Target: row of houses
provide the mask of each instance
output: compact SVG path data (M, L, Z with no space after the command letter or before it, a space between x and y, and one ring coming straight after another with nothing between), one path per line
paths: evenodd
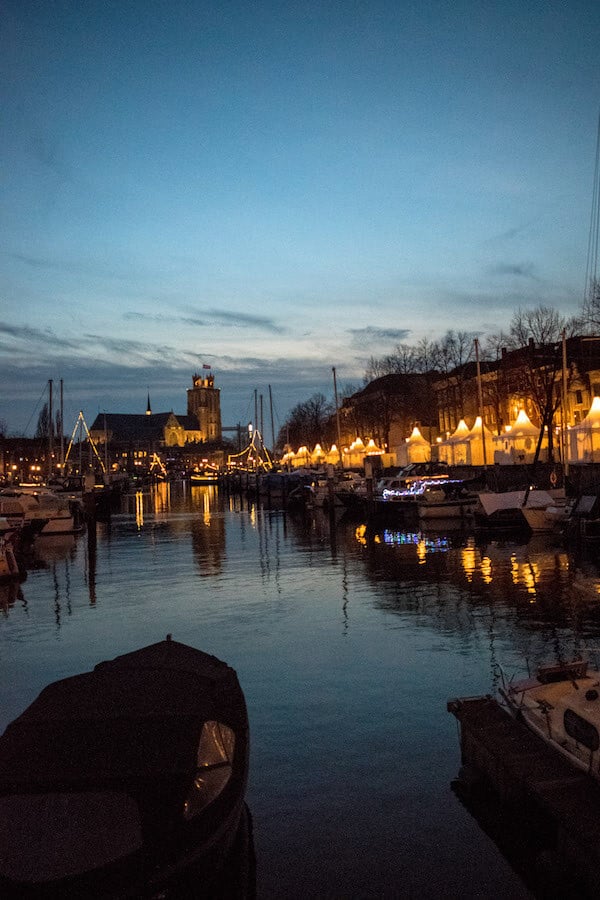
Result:
M343 402L338 414L339 430L333 416L321 444L337 443L342 449L349 448L359 435L366 442L370 439L401 465L411 444L416 448L417 441L443 455L443 447L457 447L466 433L472 433L476 422L481 423L474 432L488 435L489 461L510 462L529 458L533 453L540 430L544 430L546 456L582 459L597 452L590 446L585 449L582 435L591 429L589 415L595 397L600 396L600 336L571 337L558 344L536 345L530 341L528 346L509 352L502 350L495 361L470 362L443 375L438 372L423 374L389 374L374 380ZM572 431L585 422L584 430ZM573 436L579 433L579 443Z

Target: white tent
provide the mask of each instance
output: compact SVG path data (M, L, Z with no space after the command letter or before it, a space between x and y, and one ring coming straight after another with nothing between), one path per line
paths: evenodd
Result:
M310 462L310 453L307 446L303 445L304 446L300 447L294 456L291 461L294 468L303 467L307 467Z
M349 447L343 449L344 461L344 467L349 468L357 468L363 465L363 463L365 452L365 446L363 440L358 436L351 444Z
M461 419L454 433L439 444L439 459L449 465L463 465L468 463L468 457L469 439L470 431L464 419Z
M338 465L342 462L341 455L335 443L334 443L326 455L326 460L327 464Z
M494 459L493 438L493 434L486 426L482 424L482 418L478 416L468 436L468 460L471 465L481 465L493 463Z
M310 455L310 459L312 464L318 466L325 463L326 459L326 455L321 446L318 442Z
M418 427L414 426L411 436L406 440L407 462L414 463L429 462L431 459L431 445L422 435Z
M384 454L384 451L377 446L373 438L370 438L365 448L365 455L378 455L380 456Z
M593 400L589 412L579 424L569 430L569 459L574 462L600 462L600 397L596 396Z
M524 409L520 409L514 424L508 428L506 432L498 436L493 436L494 462L501 464L529 463L533 461L540 432L538 428L531 422ZM547 438L545 435L542 445L542 451L547 448ZM541 452L540 459L544 458Z

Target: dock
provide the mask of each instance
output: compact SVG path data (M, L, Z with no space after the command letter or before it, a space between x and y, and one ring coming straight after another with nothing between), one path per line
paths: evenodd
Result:
M490 786L508 818L535 836L546 857L560 862L563 877L580 886L575 896L600 896L600 783L576 767L500 706L496 700L489 696L451 699L446 707L460 722L461 762Z

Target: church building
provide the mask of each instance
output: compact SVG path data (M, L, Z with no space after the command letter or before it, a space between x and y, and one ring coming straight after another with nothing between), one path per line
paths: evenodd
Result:
M96 445L108 444L124 446L146 452L156 452L165 447L184 447L188 444L194 444L220 441L222 437L220 402L220 390L214 387L214 376L193 374L192 387L187 389L187 414L183 415L172 412L152 413L149 395L146 414L101 413L97 415L90 429L90 435Z

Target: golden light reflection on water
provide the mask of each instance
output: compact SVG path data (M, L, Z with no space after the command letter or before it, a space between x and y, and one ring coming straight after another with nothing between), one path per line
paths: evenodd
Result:
M541 588L547 591L568 580L570 564L568 551L551 543L545 544L533 540L528 543L519 544L499 539L480 545L476 535L424 532L385 528L371 533L365 523L354 528L354 539L363 547L378 548L378 552L396 554L398 559L421 566L426 566L429 560L433 564L433 554L450 554L450 569L461 572L467 582L488 585L507 586L507 579L512 586L520 588L532 603L536 602ZM586 584L586 590L600 597L600 578L591 586Z
M477 568L477 552L475 547L471 542L461 550L461 560L462 566L468 581L472 582L474 574Z
M138 491L135 495L135 506L136 524L139 529L143 527L144 523L144 495L142 491Z
M358 543L364 546L367 546L367 528L366 524L360 524L355 530L355 537ZM379 535L376 535L374 539L376 543L379 543L380 541Z
M485 584L490 584L492 580L492 566L490 558L485 554L481 559L480 567L483 580Z
M525 587L529 594L535 595L540 578L541 572L539 563L530 559L523 561L519 561L514 554L510 559L511 567L511 575L513 583Z
M211 519L217 505L218 493L215 485L194 485L191 489L191 499L192 507L201 513L203 523L208 526L211 524Z

